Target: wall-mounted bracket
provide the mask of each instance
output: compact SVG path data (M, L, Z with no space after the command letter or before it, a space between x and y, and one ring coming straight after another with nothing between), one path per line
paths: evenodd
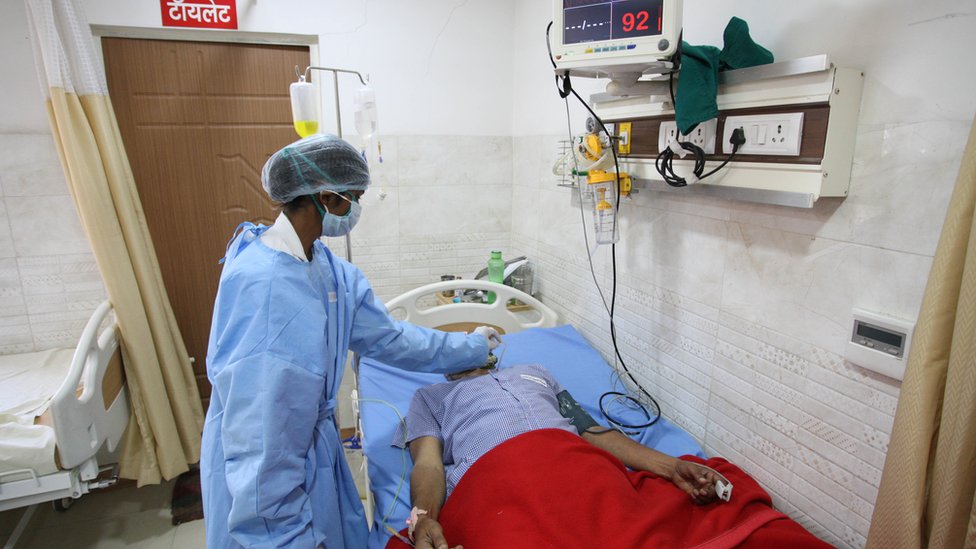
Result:
M834 67L826 54L789 61L719 73L717 100L719 110L714 154L706 153L706 172L719 164L729 156L728 136L735 127L744 127L748 140L728 165L711 177L676 191L796 207L810 207L821 197L844 197L848 194L859 108L864 77L861 71ZM590 101L598 115L607 123L630 123L630 153L620 157L621 168L638 180L660 182L648 188L667 187L653 164L660 150L662 126L674 123L674 111L670 99L655 95L620 97L604 93L591 96ZM691 160L674 160L673 166L680 176L691 171Z

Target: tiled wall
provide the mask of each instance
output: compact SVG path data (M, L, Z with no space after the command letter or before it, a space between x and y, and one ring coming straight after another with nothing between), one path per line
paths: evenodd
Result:
M884 462L900 384L844 361L842 348L851 327L851 308L857 307L911 319L916 316L969 126L961 121L860 127L850 196L844 200L822 200L810 211L644 191L625 203L620 219L622 237L617 249L616 322L619 348L632 372L659 401L665 415L701 441L709 455L721 455L742 466L770 492L776 505L823 539L842 548L864 546ZM571 201L573 190L557 187L550 170L559 136L531 136L514 138L513 253L525 253L534 261L538 296L574 325L612 362L607 312L595 288L583 242L581 212ZM611 286L610 247L602 247L593 256L596 277L609 303ZM927 146L927 140L942 134L951 145L937 150Z
M106 296L102 281L67 188L52 137L48 134L0 134L0 354L6 354L74 346L90 314Z

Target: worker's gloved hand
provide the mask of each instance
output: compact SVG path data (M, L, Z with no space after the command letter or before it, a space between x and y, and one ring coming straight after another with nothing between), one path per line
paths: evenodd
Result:
M501 343L500 335L495 328L487 326L481 326L474 329L473 333L481 335L487 340L489 351L496 349Z

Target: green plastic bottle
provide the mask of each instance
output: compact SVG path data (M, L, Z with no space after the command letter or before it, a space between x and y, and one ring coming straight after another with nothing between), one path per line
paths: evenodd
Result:
M492 251L488 264L488 280L502 285L504 281L504 275L505 263L502 257L502 251ZM494 303L496 299L496 294L493 292L488 292L488 303Z

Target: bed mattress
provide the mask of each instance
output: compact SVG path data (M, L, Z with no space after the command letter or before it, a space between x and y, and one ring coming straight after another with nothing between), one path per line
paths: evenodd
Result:
M66 377L74 354L75 349L55 349L41 352L0 356L0 473L31 468L40 476L58 471L55 454L55 434L50 422L41 419L50 405L52 398ZM5 476L4 481L16 480L23 477Z

